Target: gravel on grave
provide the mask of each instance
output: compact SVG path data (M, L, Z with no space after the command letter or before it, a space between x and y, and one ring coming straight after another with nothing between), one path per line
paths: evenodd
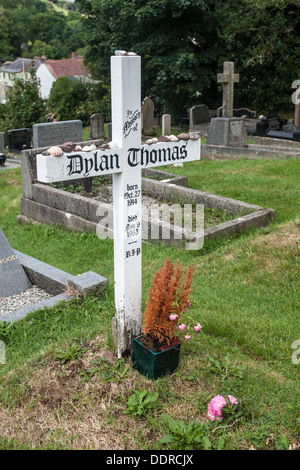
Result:
M26 307L30 306L36 303L51 297L51 295L39 288L35 286L25 291L15 295L8 297L0 297L0 317L13 311Z

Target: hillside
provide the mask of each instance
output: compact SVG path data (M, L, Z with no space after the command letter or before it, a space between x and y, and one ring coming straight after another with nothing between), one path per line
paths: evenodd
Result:
M10 61L14 60L18 57L31 58L38 56L44 55L49 59L61 59L71 57L71 52L76 52L84 47L80 32L80 23L81 15L76 11L76 7L74 3L68 0L11 0L8 2L5 0L0 0L0 62Z
M74 3L70 0L40 0L45 3L54 8L55 11L63 13L67 15L70 11L76 11L76 7Z

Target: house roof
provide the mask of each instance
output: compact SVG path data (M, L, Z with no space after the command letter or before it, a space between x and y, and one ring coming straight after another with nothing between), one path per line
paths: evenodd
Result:
M46 65L49 70L56 79L62 76L81 76L88 75L88 71L83 64L83 58L77 57L72 59L52 60L47 60Z
M31 59L21 58L17 58L16 60L8 64L3 64L5 65L1 66L1 70L5 72L14 73L22 72L24 70L23 69L27 71L31 69L32 67L32 63L34 62L33 68L37 68L40 62L38 61L34 61Z

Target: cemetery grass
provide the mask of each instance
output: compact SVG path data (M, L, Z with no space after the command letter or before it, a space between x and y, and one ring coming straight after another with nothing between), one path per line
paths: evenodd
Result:
M80 299L32 314L7 329L1 323L0 338L6 345L6 365L0 365L0 449L178 449L180 444L163 444L159 440L176 432L169 429L163 416L168 415L178 422L204 424L204 432L213 448L236 449L274 449L299 448L299 365L292 363L292 343L300 338L299 323L299 231L298 208L299 160L276 161L238 160L222 162L204 160L199 164L188 164L180 171L188 176L191 187L277 209L277 221L269 227L250 231L235 239L228 238L206 245L198 252L148 244L143 244L143 305L153 274L169 255L174 262L179 258L185 266L193 262L196 268L190 314L203 328L193 341L183 343L179 368L174 374L151 382L131 368L129 359L115 360L112 355L111 320L114 314L113 297L113 245L111 240L101 241L94 235L70 233L61 228L42 225L16 225L16 215L20 213L21 177L19 169L0 172L0 224L12 247L73 274L93 270L109 279L109 289L101 301L94 297ZM241 414L235 420L214 423L208 422L207 408L211 398L218 394L235 396L241 404ZM138 394L144 389L148 395L157 391L151 405L129 410L127 402L133 393ZM196 436L190 436L192 449L203 448L203 443L197 443ZM180 443L187 450L187 433L183 431Z

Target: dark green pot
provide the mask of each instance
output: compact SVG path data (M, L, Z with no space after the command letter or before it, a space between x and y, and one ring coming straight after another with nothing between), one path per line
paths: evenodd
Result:
M151 379L156 379L174 371L178 367L180 352L180 344L159 352L154 352L151 350L146 348L139 340L142 336L136 337L133 342L132 357L132 366L136 369L143 375Z

